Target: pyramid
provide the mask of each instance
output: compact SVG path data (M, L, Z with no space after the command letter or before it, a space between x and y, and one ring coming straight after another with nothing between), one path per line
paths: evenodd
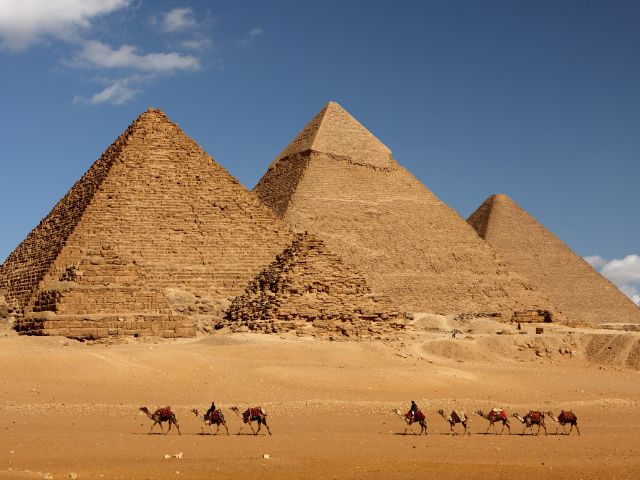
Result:
M391 151L337 103L329 102L274 161L253 190L259 198L297 231L307 230L320 238L348 264L364 274L373 291L392 299L399 310L406 311L427 311L442 314L466 313L470 314L497 313L508 316L517 311L554 311L552 304L517 275L512 274L495 253L456 212L443 203L392 157Z
M593 323L640 323L640 309L617 288L595 270L557 237L532 217L508 196L502 194L490 196L467 220L483 239L491 244L498 253L510 263L515 270L528 279L541 291L545 293L566 316L569 321Z
M230 299L241 293L249 281L268 264L294 238L289 228L186 135L159 110L150 109L133 122L90 168L8 258L0 268L0 288L5 288L11 300L17 302L25 313L16 328L24 333L57 334L78 337L102 337L119 334L152 334L164 336L189 336L195 333L193 317L197 314L212 315L225 310Z
M280 255L250 283L243 294L234 299L227 313L228 322L220 325L229 325L234 330L247 329L268 333L278 333L293 330L311 335L336 339L347 337L379 337L406 327L404 317L394 310L389 299L373 294L364 277L348 266L319 239L307 233L300 233Z

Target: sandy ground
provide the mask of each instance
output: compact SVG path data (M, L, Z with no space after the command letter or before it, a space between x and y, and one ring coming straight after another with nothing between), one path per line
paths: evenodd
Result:
M105 479L374 478L487 478L640 479L640 370L616 365L596 365L586 360L581 333L557 329L545 335L495 335L499 326L488 323L466 325L466 333L455 339L444 333L449 326L434 322L417 325L418 332L401 340L384 343L324 342L306 338L242 334L213 336L179 341L142 341L115 345L89 344L61 338L30 338L11 335L0 339L0 429L0 479L56 478ZM578 414L582 436L554 435L556 424L548 423L549 435L521 436L522 425L512 418L512 435L484 435L488 423L473 412L495 406L522 413L530 409L554 410L571 409ZM242 407L257 403L266 408L273 435L236 435L242 423L227 407L236 404ZM183 434L147 434L152 422L137 409L141 406L173 406ZM189 409L205 410L212 399L224 409L231 435L201 435L199 422ZM428 436L402 435L405 425L390 409L406 409L413 398L427 414ZM471 418L471 436L448 436L448 426L435 410L464 407ZM164 458L182 452L182 458Z

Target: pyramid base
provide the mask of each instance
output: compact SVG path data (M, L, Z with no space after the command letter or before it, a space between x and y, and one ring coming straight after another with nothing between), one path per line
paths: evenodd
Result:
M14 328L20 335L54 336L63 336L71 338L91 340L122 336L151 336L165 338L175 338L192 337L196 335L196 328L195 321L181 316L154 314L98 315L68 315L40 314L28 314L16 321Z
M264 319L243 319L227 320L217 323L216 329L228 327L231 332L247 332L271 334L280 334L294 331L297 335L310 336L326 340L354 340L367 338L380 339L410 329L407 321L398 314L394 313L389 315L385 314L382 320L382 314L361 315L353 317L342 315L318 317L298 315L292 316L273 317Z

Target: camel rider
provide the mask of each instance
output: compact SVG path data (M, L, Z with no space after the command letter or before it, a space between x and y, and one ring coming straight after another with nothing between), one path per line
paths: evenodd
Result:
M215 402L212 402L211 405L207 411L205 415L205 418L211 418L211 416L216 410Z
M418 407L416 403L412 399L410 409L409 411L412 418L412 420L415 416L417 411L418 411Z

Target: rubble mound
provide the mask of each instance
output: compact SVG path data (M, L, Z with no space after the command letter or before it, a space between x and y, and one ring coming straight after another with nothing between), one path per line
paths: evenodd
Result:
M277 256L275 261L265 269L249 284L244 293L233 300L227 312L225 322L221 322L217 327L229 326L232 331L251 331L269 333L278 333L294 330L300 334L336 339L343 338L378 337L406 328L407 323L404 316L394 309L388 298L373 294L364 276L348 266L319 239L307 232L298 234L290 246Z

